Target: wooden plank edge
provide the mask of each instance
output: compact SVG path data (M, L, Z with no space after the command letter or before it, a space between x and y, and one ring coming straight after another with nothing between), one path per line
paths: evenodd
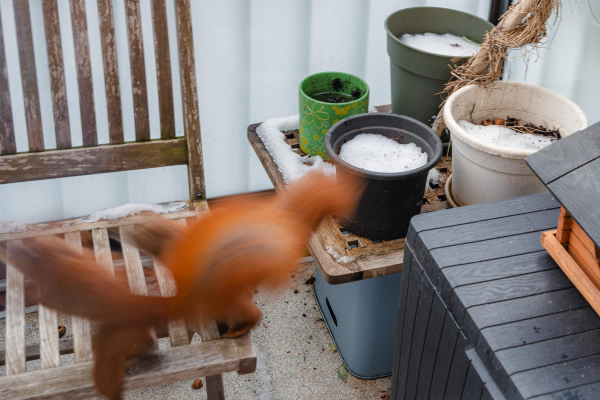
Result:
M189 200L179 201L188 205L186 209L177 212L165 214L158 214L151 212L146 212L115 220L105 220L94 222L82 222L88 217L45 223L29 225L26 231L20 232L4 233L0 234L0 242L8 240L12 240L49 235L61 234L70 232L87 230L118 227L125 225L133 225L158 220L165 218L169 219L190 218L195 217L197 212L196 208L201 206L196 206L196 202L193 203Z
M158 140L111 145L102 145L94 147L83 147L60 150L51 150L34 153L22 153L0 157L0 184L30 181L115 172L188 164L187 147L187 141L185 137L171 140ZM142 153L146 157L139 157ZM151 157L152 153L156 157Z
M600 292L585 273L573 259L556 238L556 230L542 233L541 244L548 252L574 285L597 313L600 316Z
M183 380L235 371L241 374L253 373L256 365L256 354L249 334L237 339L223 339L154 351L129 361L125 367L124 390L129 390L164 384ZM40 370L0 379L0 398L27 398L31 399L70 398L84 398L98 395L94 388L91 378L93 361L44 370Z

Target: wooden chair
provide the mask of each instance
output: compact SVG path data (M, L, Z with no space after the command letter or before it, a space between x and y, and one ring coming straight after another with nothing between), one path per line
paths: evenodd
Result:
M29 153L16 153L2 29L0 21L0 163L0 184L64 177L187 164L190 195L187 209L166 216L185 224L186 220L208 210L205 196L197 93L189 0L175 1L185 137L175 138L173 100L165 0L152 0L161 128L161 140L150 140L145 73L139 2L135 0L125 0L132 76L136 142L124 142L117 60L114 34L112 1L98 0L109 125L110 145L97 145L97 138L85 6L84 0L70 0L84 147L72 148L68 114L64 71L56 0L42 1L46 35L57 146L57 150L44 150L31 27L29 1L14 2L29 148ZM39 305L40 344L25 346L24 276L9 264L7 270L5 359L6 377L0 378L0 398L82 398L96 395L91 379L92 358L90 321L72 317L72 339L58 339L57 311ZM209 400L224 398L222 372L252 373L256 366L255 352L249 335L236 339L220 339L215 321L202 326L186 326L186 321L171 321L167 327L157 327L157 337L169 336L171 347L132 360L126 369L125 390L205 376ZM20 232L0 234L0 243L10 254L12 241L57 234L76 246L82 246L82 231L91 232L96 260L112 272L114 267L109 244L109 231L125 240L136 224L158 218L155 214L144 213L117 220L88 223L80 219L32 225ZM133 293L148 294L139 249L123 243L122 250L127 280ZM168 272L154 261L154 270L161 296L172 296L176 290ZM41 359L41 370L26 372L26 360ZM74 353L75 364L61 366L59 355ZM202 337L202 343L190 344L190 329Z

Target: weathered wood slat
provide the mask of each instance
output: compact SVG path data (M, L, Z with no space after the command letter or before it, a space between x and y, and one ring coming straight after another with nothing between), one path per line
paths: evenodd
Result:
M89 320L82 317L72 316L72 325L74 345L75 361L77 363L92 360L92 355L91 327ZM82 248L81 236L80 232L69 232L65 234L65 241L81 250Z
M214 320L205 320L199 319L195 321L196 325L195 330L200 336L203 342L207 342L214 341L219 339L219 333L217 325ZM214 375L206 376L206 382L207 398L210 400L225 400L222 375L218 374Z
M97 135L96 116L95 111L89 46L85 5L85 0L70 0L70 6L74 40L79 97L83 140L83 147L96 146L98 142Z
M150 140L146 78L142 32L140 8L139 0L126 0L125 5L126 10L131 72L134 109L134 114L136 137L136 141L145 141Z
M72 354L74 351L73 337L63 337L58 340L59 352L60 355L68 354ZM40 347L38 343L35 343L28 345L27 344L25 352L27 361L35 360L40 359ZM158 339L159 338L169 337L168 331L166 326L159 325L156 330ZM6 355L5 350L0 350L0 366L5 365ZM193 335L193 332L187 332L191 335Z
M74 232L104 228L118 227L124 225L131 225L153 221L164 218L172 219L183 218L190 218L196 216L196 211L190 201L182 202L185 203L190 207L177 212L162 215L151 212L146 212L139 214L133 215L117 220L104 220L96 222L86 222L87 217L48 223L44 223L33 225L29 225L27 231L0 234L0 242L8 240L59 234L70 232Z
M24 278L21 272L9 263L6 268L7 291L6 292L6 336L5 340L6 352L6 376L21 374L26 372L25 343L25 313ZM20 242L8 242L7 247L8 255L10 258L12 247Z
M109 127L109 136L111 144L119 144L124 142L119 79L113 13L112 0L97 0L98 4L98 9L104 70L107 108Z
M147 355L134 358L126 364L124 380L124 390L131 390L204 376L233 371L243 374L255 372L252 366L256 356L249 334L240 338L200 343L154 351ZM59 399L67 398L72 399L86 398L98 395L91 380L92 362L85 362L58 368L36 371L11 377L3 378L3 384L0 388L0 398Z
M132 293L139 295L148 295L148 291L140 257L140 251L130 244L135 242L132 238L134 227L131 225L126 225L119 227L119 232L121 239L122 250L126 268L127 280ZM154 328L150 328L150 333L156 342L156 332Z
M59 339L58 324L57 311L40 304L38 316L39 318L40 342L39 348L41 364L42 369L58 367L60 364ZM37 238L37 241L43 241L52 237L50 236Z
M99 229L92 229L92 235L96 262L103 267L110 273L114 276L114 268L112 260L112 255L110 247L108 232L104 227Z
M177 26L179 56L182 98L182 105L184 117L184 126L188 147L188 173L190 196L191 201L202 199L206 196L204 179L200 124L194 54L190 0L175 1Z
M174 297L177 293L177 289L172 276L169 270L158 262L159 261L154 257L154 267L159 290L162 297ZM186 326L185 320L181 319L176 319L178 320L169 321L168 326L170 341L172 346L188 345L191 339ZM185 219L179 219L175 221L184 226L188 226Z
M169 46L169 40L166 7L165 0L152 0L152 10L156 63L159 100L161 137L163 139L171 139L175 137L174 109L173 104L173 95Z
M51 87L56 140L58 149L66 149L71 147L71 141L69 119L66 90L65 77L60 29L57 4L57 0L43 0L42 4L44 20Z
M60 364L59 341L58 322L56 310L51 309L43 305L39 305L40 349L41 369L58 367Z
M13 3L14 7L16 30L17 32L19 57L25 109L25 114L27 126L27 132L29 151L32 152L44 151L44 146L40 105L34 54L29 5L29 1L18 1Z
M0 118L0 155L16 154L16 145L12 115L12 109L9 90L6 63L3 28L0 20L0 114L3 118Z
M46 151L42 153L30 154L26 153L0 157L0 184L18 182L74 176L160 167L176 165L182 165L187 163L187 146L185 137L166 141L161 140L139 143L128 143L116 146L112 145L106 145L89 148L85 147L63 150Z

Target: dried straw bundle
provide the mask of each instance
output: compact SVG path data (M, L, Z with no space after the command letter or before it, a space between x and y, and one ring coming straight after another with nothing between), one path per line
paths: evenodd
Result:
M547 32L548 21L553 12L559 12L560 6L560 0L521 0L509 8L503 15L499 23L491 32L487 33L478 53L462 65L453 69L451 79L446 85L443 93L448 97L453 93L461 88L471 84L475 84L481 87L485 87L497 81L503 74L503 65L507 58L510 49L531 46L528 52L538 47L546 36ZM434 130L440 135L445 125L441 119L441 111L434 125Z

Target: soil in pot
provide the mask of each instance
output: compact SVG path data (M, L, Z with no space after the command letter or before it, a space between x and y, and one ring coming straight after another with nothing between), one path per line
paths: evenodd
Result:
M325 140L326 151L336 165L336 175L341 176L358 176L366 181L366 187L354 215L347 217L346 227L354 234L374 240L388 240L400 238L406 235L411 218L420 212L429 172L439 161L442 151L442 144L438 136L426 125L411 118L392 114L372 113L352 117L339 122L330 129Z

